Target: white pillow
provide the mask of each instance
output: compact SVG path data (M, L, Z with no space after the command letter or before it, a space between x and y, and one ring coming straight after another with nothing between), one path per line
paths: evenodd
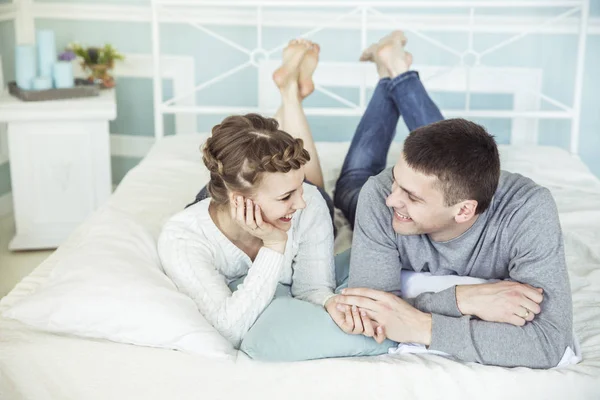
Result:
M467 276L447 275L433 275L428 272L417 272L406 270L401 270L401 289L402 297L407 298L414 298L423 293L428 292L440 292L456 285L470 285L497 282L500 280L494 279L489 280Z
M21 299L2 314L6 317L12 318L42 330L147 346L174 349L211 357L233 358L237 351L201 315L192 299L179 292L169 278L162 272L154 238L146 229L127 215L105 207L93 217L94 222L89 224L80 245L73 249L57 263L48 280L32 294Z

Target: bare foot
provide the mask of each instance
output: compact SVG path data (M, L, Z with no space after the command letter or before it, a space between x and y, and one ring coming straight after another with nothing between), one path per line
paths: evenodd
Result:
M278 87L281 89L287 88L294 85L298 88L298 81L300 73L300 66L310 46L306 42L293 39L283 51L283 57L282 64L273 74L273 78Z
M381 39L378 43L372 45L364 51L360 58L360 61L368 61L375 62L380 78L391 77L395 77L408 70L412 62L412 55L403 50L407 40L402 31L395 31Z
M320 50L320 46L313 42L303 39L299 40L308 44L309 48L304 57L300 66L299 79L298 83L300 91L300 96L303 100L314 91L314 83L312 77L318 63Z
M393 41L399 42L403 48L407 43L407 39L402 31L396 30L385 36L376 43L373 44L363 51L360 58L360 61L370 61L374 62L374 54L379 47L384 44L388 42Z

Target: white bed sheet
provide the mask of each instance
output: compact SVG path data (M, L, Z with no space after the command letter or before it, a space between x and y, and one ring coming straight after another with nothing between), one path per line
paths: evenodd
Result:
M456 362L432 355L390 355L368 358L338 359L294 363L270 364L255 362L240 354L236 362L217 361L173 351L51 334L32 330L18 322L0 318L0 399L90 399L125 398L130 399L197 398L216 399L247 398L360 398L442 398L447 399L492 398L560 399L565 398L600 398L600 183L579 160L558 149L541 147L520 148L501 147L503 169L520 172L551 189L559 207L573 292L575 329L582 346L583 363L565 368L545 371L517 368L511 369ZM208 178L197 150L203 138L198 135L180 135L162 140L138 166L129 173L105 206L128 213L157 237L163 222L190 201ZM76 251L90 223L84 223L61 247L0 302L0 311L37 288L45 280L58 260ZM318 143L327 189L331 190L348 147L348 143ZM339 234L335 250L340 251L350 246L350 231L343 219L338 219ZM399 154L400 145L394 145L389 158L392 163Z

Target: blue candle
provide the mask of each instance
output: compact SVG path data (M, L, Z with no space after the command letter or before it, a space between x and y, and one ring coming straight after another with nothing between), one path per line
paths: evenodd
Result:
M53 71L54 87L59 88L70 88L74 86L73 70L72 65L70 61L60 61L55 63L53 67Z
M51 78L47 77L37 77L33 79L33 84L32 86L33 90L44 90L51 89L52 87L52 82Z
M24 90L30 90L32 87L32 82L36 75L35 47L32 45L19 45L15 47L15 60L16 82L18 87Z
M54 32L47 30L38 30L37 34L38 62L38 75L44 77L52 77L52 69L54 64L57 60Z

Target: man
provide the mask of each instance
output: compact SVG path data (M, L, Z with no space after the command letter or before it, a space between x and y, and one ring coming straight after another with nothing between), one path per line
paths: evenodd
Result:
M572 301L561 232L556 205L549 191L523 176L501 171L496 142L481 126L461 119L443 121L438 109L425 92L416 72L408 70L413 58L403 50L406 40L401 32L395 32L365 51L361 60L375 61L381 79L358 127L338 180L334 201L353 225L354 233L348 288L333 300L352 317L348 333L360 333L380 341L386 338L399 342L419 343L462 360L509 367L549 368L558 364L567 347L572 346ZM403 269L442 275L457 275L500 280L496 283L456 286L438 293L424 293L413 299L400 299L400 273ZM405 142L403 153L393 168L384 170L388 152L400 114L411 132Z

